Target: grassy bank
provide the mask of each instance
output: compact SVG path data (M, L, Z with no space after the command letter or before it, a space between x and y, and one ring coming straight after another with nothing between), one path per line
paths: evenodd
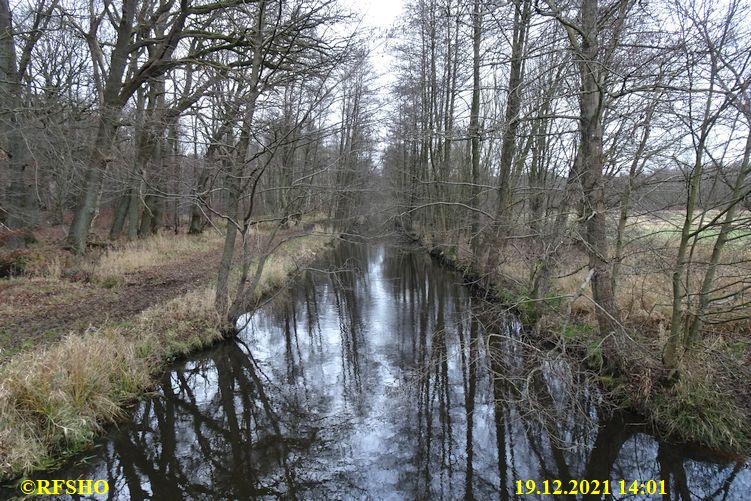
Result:
M751 338L748 320L729 321L707 326L695 351L687 356L689 361L677 383L669 381L660 359L670 323L670 264L675 238L665 238L661 227L658 236L644 237L644 224L635 224L641 235L636 235L622 264L623 275L616 291L624 328L623 333L603 338L598 331L593 302L586 281L586 254L573 244L559 254L551 289L542 302L530 300L529 281L534 265L534 249L526 247L522 240L506 246L496 268L491 270L472 259L468 243L454 235L436 236L433 232L416 228L411 235L446 264L463 273L468 282L482 285L484 295L514 310L527 327L526 334L540 345L554 347L588 369L596 372L610 401L618 407L636 411L652 424L657 434L669 439L702 444L712 449L747 456L751 445L751 394L747 382L751 376L748 362L751 358ZM747 245L734 245L727 253L729 260L740 260L749 252ZM743 271L726 267L721 271L731 280ZM698 261L711 250L698 245L694 251Z
M35 470L53 468L63 459L91 445L104 426L124 417L128 405L150 388L172 360L221 340L219 319L213 307L214 291L207 281L199 281L186 292L125 318L90 326L81 332L72 332L54 341L28 347L7 360L0 369L0 477L7 479ZM104 287L111 282L123 293L128 290L128 282L136 272L157 273L150 268L162 268L169 263L178 267L188 259L205 254L215 243L210 236L194 239L186 237L159 239L132 244L104 255L91 267L92 287ZM300 264L309 261L333 240L331 235L307 235L293 238L281 246L267 261L255 299L268 295L283 285ZM28 277L15 280L51 280L55 278ZM216 269L207 265L207 275Z
M99 248L82 257L75 256L59 248L59 239L46 240L21 251L0 254L0 261L13 262L15 268L23 267L22 272L0 280L0 315L4 320L0 326L0 363L4 363L18 353L54 342L71 332L81 332L92 326L98 326L110 321L123 320L157 303L164 302L197 287L208 285L215 277L216 264L223 240L217 231L196 236L163 234L129 243L113 243L107 248Z

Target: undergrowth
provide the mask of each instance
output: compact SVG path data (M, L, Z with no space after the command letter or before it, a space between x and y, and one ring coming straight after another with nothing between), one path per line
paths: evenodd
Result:
M93 267L92 275L102 280L110 280L114 277L121 277L125 274L167 263L214 249L221 245L222 236L214 232L207 232L199 235L171 235L159 234L146 239L141 239L126 243L120 247L106 252Z
M496 289L494 298L516 313L523 324L532 327L541 342L551 342L589 369L598 373L600 382L610 401L619 407L638 411L648 419L660 435L687 442L699 443L716 451L724 450L734 454L747 454L751 443L751 394L739 395L741 388L747 387L748 370L746 360L751 348L745 334L732 336L739 329L707 335L712 347L704 347L703 355L695 354L686 364L677 380L670 381L660 359L665 333L667 312L659 299L653 298L665 285L664 277L657 275L645 277L625 277L624 281L642 280L640 288L623 286L619 302L626 313L626 334L605 340L598 332L590 302L574 299L574 291L581 286L583 271L560 280L554 280L551 292L546 296L539 317L524 286L526 272L520 269L511 269L507 263L490 283ZM418 234L415 238L447 264L468 276L477 276L470 259L448 245L441 246L442 252Z
M749 445L748 426L748 419L737 404L733 396L714 383L711 378L687 372L673 386L663 386L656 389L644 406L654 422L659 424L669 436L677 437L687 442L699 442L715 450L728 449L739 452L747 449Z

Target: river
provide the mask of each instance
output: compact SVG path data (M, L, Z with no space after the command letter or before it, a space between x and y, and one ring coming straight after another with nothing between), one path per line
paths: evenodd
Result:
M552 499L565 496L537 495L558 479L565 490L573 479L610 479L612 492L620 489L620 481L666 490L664 495L613 493L613 499L751 499L751 472L747 463L721 462L698 449L660 442L644 430L637 417L609 414L586 374L573 370L561 357L542 352L522 341L517 320L471 295L457 274L446 270L420 251L384 242L367 244L344 243L321 259L292 287L247 318L240 338L194 355L163 376L154 394L135 405L128 421L109 433L86 458L38 478L79 478L108 480L108 499L448 499ZM535 481L532 495L517 496L517 489L526 490Z

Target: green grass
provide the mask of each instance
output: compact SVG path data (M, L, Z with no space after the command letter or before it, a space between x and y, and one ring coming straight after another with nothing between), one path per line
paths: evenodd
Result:
M732 395L725 395L720 392L718 387L707 380L702 379L689 373L683 374L680 380L673 386L660 388L651 395L650 401L646 403L646 407L654 422L658 423L669 436L678 437L687 441L699 442L711 448L741 451L749 447L748 420L736 403Z
M630 218L627 224L627 237L631 239L649 237L665 242L677 242L680 238L684 222L684 215L677 211L673 213L663 214L661 217L657 215L651 216L637 216ZM743 228L730 231L728 245L737 246L743 246L751 242L751 228ZM715 224L702 230L697 236L698 241L704 245L712 245L719 234L722 217ZM716 211L709 211L702 221L700 212L692 221L691 232L695 231L712 220L716 215Z
M596 334L595 329L592 325L587 324L575 323L569 323L563 331L564 338L573 340L574 339L579 339L590 340L594 338Z

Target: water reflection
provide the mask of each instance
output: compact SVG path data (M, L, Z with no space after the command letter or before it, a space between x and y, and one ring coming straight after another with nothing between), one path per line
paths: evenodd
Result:
M571 479L666 480L669 491L663 499L746 499L751 485L751 475L746 464L713 464L691 450L660 443L630 423L631 417L606 414L584 378L560 360L535 358L519 339L518 326L512 318L501 323L459 284L459 277L436 266L424 255L387 245L346 245L329 255L331 273L308 273L296 288L252 317L239 341L226 343L183 364L163 378L156 396L137 405L129 423L111 434L88 462L42 478L81 478L108 479L111 499L535 499L515 495L518 480ZM613 499L646 499L650 497L627 495Z

